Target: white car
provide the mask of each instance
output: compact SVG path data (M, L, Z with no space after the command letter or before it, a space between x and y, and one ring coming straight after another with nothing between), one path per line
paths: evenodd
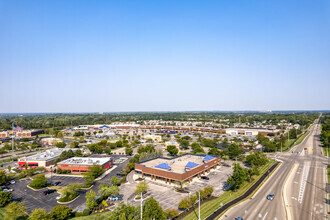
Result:
M63 197L65 196L61 195L59 196L58 197L57 195L56 200L58 200Z
M12 181L11 179L10 184L15 184L16 183L13 179Z

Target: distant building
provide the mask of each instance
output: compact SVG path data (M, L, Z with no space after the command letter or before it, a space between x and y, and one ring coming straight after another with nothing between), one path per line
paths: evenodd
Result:
M162 138L160 135L146 135L141 137L146 140L151 139L154 141L161 142Z
M62 142L63 142L63 140L59 138L45 138L41 139L41 141L42 145L47 147L52 146L56 146L57 143Z
M72 172L70 173L78 174L86 172L94 165L100 165L105 171L113 166L113 160L111 157L103 158L82 157L81 157L74 157L57 163L57 168L63 170L69 170Z
M30 138L37 135L45 133L44 132L44 131L40 129L34 129L30 130L24 130L21 132L14 131L14 132L11 130L4 131L0 131L0 138L10 138L14 133L15 138Z

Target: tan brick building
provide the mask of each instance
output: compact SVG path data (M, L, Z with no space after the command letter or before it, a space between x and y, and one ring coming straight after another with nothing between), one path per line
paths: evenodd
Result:
M221 158L219 157L215 157L208 155L204 155L184 154L179 156L171 158L160 157L147 160L139 162L135 164L135 173L141 175L141 177L149 177L153 180L161 180L169 184L173 182L183 183L184 182L191 182L193 178L199 178L203 175L210 172L211 169L215 169L219 164L220 166Z

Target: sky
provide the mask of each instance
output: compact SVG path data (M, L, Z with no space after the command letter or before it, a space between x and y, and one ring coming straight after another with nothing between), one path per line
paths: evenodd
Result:
M160 111L267 110L330 110L330 1L326 0L261 0L220 0L214 1L188 0L112 1L58 0L54 1L0 0L0 113L29 112L95 112Z

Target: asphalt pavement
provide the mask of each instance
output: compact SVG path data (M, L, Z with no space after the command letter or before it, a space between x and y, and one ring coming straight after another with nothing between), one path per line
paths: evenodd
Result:
M321 148L318 141L319 132L317 124L312 127L309 135L304 139L302 143L296 146L289 153L278 153L277 158L282 161L281 165L263 185L252 198L237 205L228 210L220 219L234 219L237 217L241 217L245 220L254 220L259 219L266 220L278 220L287 219L287 213L286 213L283 201L282 192L285 181L295 163L298 163L302 171L297 174L301 176L304 168L304 179L300 178L299 182L295 179L288 183L288 198L293 219L301 220L302 219L327 219L325 205L326 207L326 199L325 188L326 182L324 169L328 160L321 155ZM275 193L275 197L273 201L267 200L266 196L271 193ZM299 192L300 193L301 205L298 206L294 203L298 202ZM305 148L309 148L312 147L312 154L309 154ZM299 187L298 193L295 197L291 195L298 192L294 191L298 189L297 183ZM292 199L292 197L297 198L297 200ZM307 181L303 182L305 178ZM323 210L320 209L322 205Z

